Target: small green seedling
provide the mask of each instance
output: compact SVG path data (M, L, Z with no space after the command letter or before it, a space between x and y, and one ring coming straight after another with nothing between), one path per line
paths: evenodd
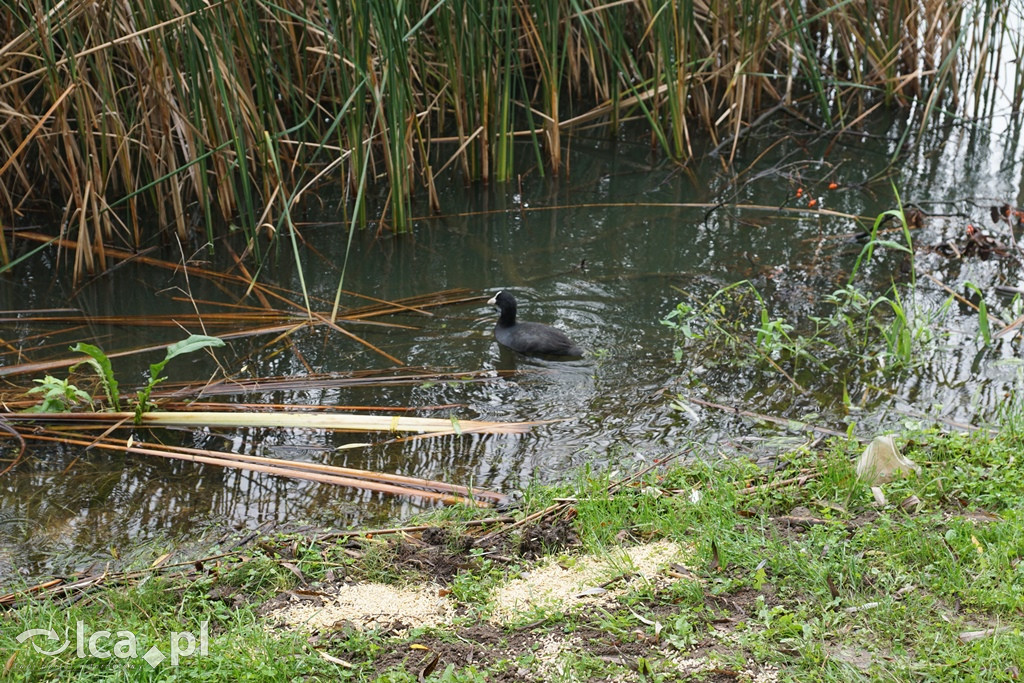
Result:
M69 412L73 407L82 405L90 406L92 401L90 395L65 379L61 380L47 374L43 379L32 380L40 385L29 390L27 394L42 394L42 402L38 405L28 408L23 412L34 413L52 413Z

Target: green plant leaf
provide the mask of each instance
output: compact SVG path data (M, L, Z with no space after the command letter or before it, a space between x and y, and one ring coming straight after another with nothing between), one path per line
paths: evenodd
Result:
M965 286L975 292L979 296L978 309L979 326L985 346L991 344L992 339L991 332L991 328L987 309L982 292L978 286L971 282L966 282Z
M140 425L142 417L150 408L149 397L153 388L165 379L161 374L164 368L170 360L180 355L200 350L209 347L222 347L226 344L219 338L206 335L191 335L187 338L168 346L164 359L150 365L149 381L146 387L139 391L136 401L135 410L135 423Z
M80 342L71 348L71 352L83 353L91 357L85 361L95 370L101 379L111 410L120 411L120 399L118 383L115 379L110 361L106 354L98 346ZM70 367L72 372L82 363Z
M196 335L194 334L183 340L175 343L167 347L166 355L164 360L168 361L180 355L193 352L208 347L221 347L225 346L225 342L217 337L205 335Z
M911 249L906 245L890 240L878 240L874 242L875 246L880 246L906 253L913 253Z

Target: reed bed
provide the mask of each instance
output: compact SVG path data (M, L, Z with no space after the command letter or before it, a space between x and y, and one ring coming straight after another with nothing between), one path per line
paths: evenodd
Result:
M133 3L38 0L4 1L0 32L0 220L10 225L34 202L48 202L64 213L60 237L74 242L76 275L107 267L106 246L140 248L156 233L173 229L183 240L195 230L211 242L220 236L214 228L232 221L243 227L256 256L266 245L256 236L292 231L291 212L311 187L324 182L338 183L345 197L343 227L373 222L397 231L410 229L414 196L441 209L435 184L441 171L454 164L466 181L506 181L515 177L517 155L536 159L541 172L564 173L566 138L577 126L603 124L612 135L624 119L642 119L661 153L682 162L691 157L695 135L733 143L758 114L771 107L801 107L829 127L845 126L877 103L927 105L914 109L924 126L935 111L983 110L994 95L999 64L1020 55L1018 6L1009 0L851 0L841 3L783 0L421 0L288 0L246 3L149 0ZM1019 74L1012 86L1017 103L1023 86ZM3 239L0 256L6 264L12 253Z

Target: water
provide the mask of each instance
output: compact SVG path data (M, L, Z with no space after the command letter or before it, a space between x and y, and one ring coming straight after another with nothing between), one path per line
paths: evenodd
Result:
M476 378L347 387L312 379L299 391L252 392L210 400L322 405L414 406L421 415L507 421L548 421L524 435L450 436L394 443L390 435L327 434L308 430L199 430L161 434L161 438L193 446L405 474L511 492L533 481L564 482L581 466L626 472L660 457L685 451L692 457L750 457L765 461L782 449L811 440L813 432L702 405L708 401L866 437L911 423L979 422L993 416L1002 400L1021 384L1020 341L1012 335L987 348L980 343L977 314L955 307L935 331L942 339L922 364L892 375L852 376L845 387L805 368L793 380L807 384L806 395L767 363L729 362L707 346L691 345L675 360L676 337L660 321L680 300L705 301L720 288L747 279L757 288L771 314L801 327L824 308L823 297L845 285L864 242L856 238L869 225L849 216L872 217L895 206L894 190L930 215L915 233L916 315L936 314L949 297L926 273L961 293L968 280L983 290L992 315L1014 315L1011 298L996 293L996 285L1020 286L1020 257L951 259L931 249L988 220L989 205L1021 204L1022 168L1018 121L1001 118L990 126L949 125L932 128L890 177L882 173L904 129L897 121L875 118L860 134L832 137L780 123L745 139L731 167L715 155L682 170L651 157L645 136L625 133L616 141L573 137L569 175L552 180L525 166L521 183L487 187L445 182L444 216L421 218L413 235L396 237L373 229L354 236L344 288L389 300L459 287L480 299L434 309L432 318L405 312L380 319L415 329L352 325L347 328L418 372L479 373ZM181 549L175 560L197 555L230 531L265 524L291 528L397 523L430 503L189 463L33 443L27 460L7 475L0 496L0 581L14 582L94 567L145 564L169 549ZM76 341L95 343L109 352L179 339L203 328L118 324L97 317L151 315L167 321L196 312L222 311L214 302L234 302L242 291L136 262L75 289L54 271L52 251L26 263L4 279L2 306L10 310L71 306L84 312L80 326L23 321L0 326L7 348L0 365L64 356ZM173 360L166 371L175 380L316 375L392 368L393 362L340 334L320 327L233 340L216 354L221 367L202 354ZM498 347L491 332L497 314L483 302L498 289L510 289L520 301L520 318L559 325L589 352L583 360L558 362L519 357ZM325 194L301 221L303 273L316 310L329 311L344 261L345 242L336 220L337 198ZM857 284L875 295L910 277L910 263L900 251L882 249L862 270ZM293 292L290 298L301 305L299 273L283 243L280 255L268 254L262 277ZM126 388L137 384L160 352L116 359L114 368ZM8 378L22 390L36 374ZM812 198L830 214L805 209ZM211 335L241 330L210 325ZM180 261L175 247L158 255ZM338 451L342 444L372 443Z

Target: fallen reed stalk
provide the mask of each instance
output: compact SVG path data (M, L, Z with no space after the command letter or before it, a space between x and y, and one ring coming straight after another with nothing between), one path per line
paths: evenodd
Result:
M466 433L507 434L519 434L528 431L532 423L512 423L398 416L326 414L320 413L213 411L209 412L191 411L174 412L148 411L142 415L141 426L152 427L294 428L352 432L381 431L388 432L449 433L453 430ZM134 412L80 412L76 413L5 413L4 418L11 422L65 423L79 424L106 425L125 423L133 425Z
M449 504L462 504L484 507L507 501L507 497L501 493L473 489L443 482L320 464L244 455L201 449L166 446L141 442L126 443L103 437L93 439L81 438L60 434L46 434L32 433L26 435L29 440L45 441L204 464L349 487L389 494L423 498Z
M328 327L361 344L398 366L405 366L402 361L352 332L342 327L341 323L352 325L367 325L406 329L418 329L412 326L382 321L375 318L401 313L432 317L431 308L480 300L485 296L469 294L469 290L456 288L391 301L349 293L373 303L352 308L331 321L327 314L300 308L288 297L295 294L283 288L253 283L235 275L187 268L188 273L253 288L287 304L293 311L234 304L210 304L232 308L231 312L190 312L159 316L88 316L75 309L60 309L0 311L0 322L26 322L70 325L85 322L132 327L183 327L189 330L198 327L217 333L224 340L264 335L288 335L306 327ZM0 376L47 372L80 362L80 356L43 361L16 363L0 367ZM155 345L124 351L110 352L107 357L112 358L165 349L167 345ZM162 266L177 269L178 265L158 260ZM239 330L239 325L247 323L256 325ZM190 300L194 307L197 302Z

